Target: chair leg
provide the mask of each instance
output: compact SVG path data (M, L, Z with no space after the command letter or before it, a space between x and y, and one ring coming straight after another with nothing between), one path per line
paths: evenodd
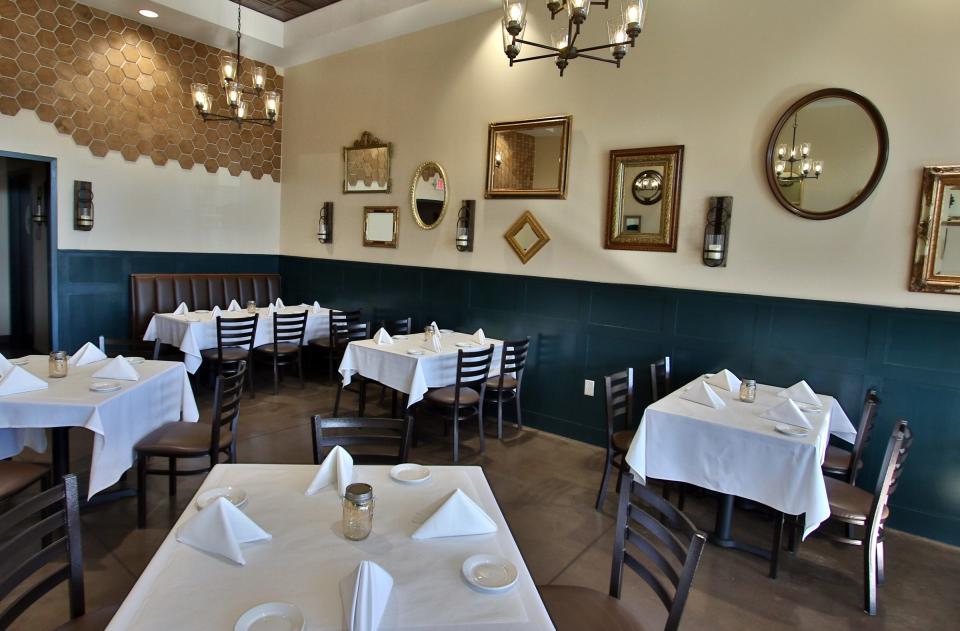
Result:
M479 426L479 442L480 452L482 455L485 451L484 417L483 407L484 401L482 397L479 402L477 411Z
M498 440L502 440L503 418L503 400L502 393L498 391L497 402L497 436Z
M170 497L176 496L177 490L177 481L176 476L177 462L176 458L172 457L168 459L169 464L168 483L168 492Z
M774 531L769 570L769 578L776 579L778 574L780 553L782 546L782 537L785 520L785 516L783 512L778 512L775 517L774 524Z
M604 469L595 507L596 511L601 511L603 506L606 494L608 481L612 465L610 458L609 451L605 460Z
M333 410L333 417L337 417L338 415L340 401L344 386L342 382L340 386L336 391L335 402Z
M454 409L452 422L453 428L453 464L457 464L459 460L459 417L458 410Z
M276 356L274 356L273 361L273 381L274 385L273 394L277 395L279 391L279 371L278 360Z
M398 394L396 390L392 390L391 409L392 414L392 418L398 418Z
M367 383L366 379L361 379L358 383L360 390L358 403L358 407L359 415L361 418L365 417L366 398L367 388Z
M683 511L685 506L686 486L684 482L678 482L678 510Z
M868 531L863 547L864 551L864 606L865 612L872 616L877 615L877 543L876 538L871 536Z
M137 460L137 527L140 529L145 528L146 522L146 467L148 456L139 453Z
M885 573L884 550L884 543L882 540L878 540L877 545L877 551L876 555L877 559L877 581L879 585L885 584Z
M334 378L334 354L332 344L328 353L328 380L333 382Z
M518 430L523 428L521 407L520 400L519 389L517 389L514 398L516 410L516 423Z
M305 385L304 378L302 360L302 346L297 352L297 361L298 377L300 385L301 390L305 389Z
M251 399L255 398L254 377L254 362L252 356L248 358L247 365L247 373L249 393Z

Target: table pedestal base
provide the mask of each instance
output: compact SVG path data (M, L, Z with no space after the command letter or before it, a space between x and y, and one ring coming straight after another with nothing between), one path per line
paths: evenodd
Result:
M749 544L740 542L732 538L732 524L735 496L728 494L720 494L714 533L708 535L708 542L723 548L733 549L752 554L771 562L774 556L772 551ZM771 568L771 578L775 578L775 571Z

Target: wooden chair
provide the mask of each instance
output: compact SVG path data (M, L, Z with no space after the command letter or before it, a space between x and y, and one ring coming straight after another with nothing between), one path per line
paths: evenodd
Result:
M254 357L261 361L271 363L273 370L274 395L278 394L279 388L279 368L287 366L296 365L301 389L304 388L302 357L302 348L305 334L308 315L307 310L300 313L287 314L275 313L273 317L273 342L259 346L254 349Z
M485 396L485 390L494 351L494 347L491 343L486 349L473 351L458 350L456 385L430 390L423 399L431 406L442 409L450 416L444 418L444 423L453 423L453 463L457 464L459 460L459 421L476 417L478 421L480 453L484 453L485 441L483 429L483 404Z
M39 481L42 490L49 489L51 478L49 468L43 465L28 462L4 460L0 462L0 502L17 494Z
M253 346L255 341L260 314L256 313L248 317L230 318L216 317L218 344L216 348L201 350L201 355L203 359L214 363L216 367L216 375L223 375L228 368L231 374L242 361L246 367L246 374L251 398L255 397L253 378Z
M22 502L0 516L0 581L0 600L8 603L0 612L0 629L6 629L30 606L61 583L67 581L71 622L59 627L59 631L91 631L105 629L118 607L103 608L86 614L77 478L73 473L64 477L62 483Z
M411 423L408 418L396 419L372 418L324 418L316 414L312 419L314 462L318 465L335 445L348 449L356 464L400 464L408 461Z
M120 338L108 338L101 335L99 338L99 347L102 352L109 356L115 356L121 354L127 357L142 357L145 359L159 360L161 344L159 339L152 343L143 340Z
M650 364L650 370L652 402L655 402L664 397L672 391L672 376L671 359L668 355L663 358Z
M328 336L325 338L314 338L308 342L309 346L318 350L322 353L327 355L328 361L328 375L330 380L333 380L335 372L335 362L338 355L342 353L342 348L337 349L335 331L349 324L360 322L362 315L362 310L358 309L351 311L337 311L331 310L329 313L329 323Z
M236 372L229 375L217 375L211 425L178 421L166 423L136 443L138 488L137 495L137 509L138 529L146 526L146 478L148 474L169 476L169 496L175 496L177 488L176 476L205 474L220 462L220 453L227 454L229 463L237 462L236 440L240 406L247 364L242 359ZM177 458L196 458L205 456L210 460L208 466L189 470L177 470ZM168 469L149 469L148 462L149 457L164 457L168 459Z
M706 538L683 513L644 486L633 481L631 476L624 476L619 487L619 502L609 595L579 586L551 585L539 587L543 601L558 631L581 631L589 629L632 630L648 629L620 601L624 565L632 570L652 588L669 613L663 630L672 631L678 629Z
M335 348L345 348L352 341L358 341L370 339L370 324L366 322L349 323L334 330ZM345 387L341 376L341 383L336 393L333 416L338 416L341 397L344 391L358 395L358 415L363 418L365 412L367 379L359 374L354 374L351 378L351 385L355 385L355 388Z
M822 469L825 474L841 479L851 484L855 484L857 475L863 464L863 454L869 441L876 422L878 408L880 400L876 389L872 388L867 391L852 452L833 446L828 446Z
M609 476L615 466L618 471L618 489L623 478L624 460L635 433L632 426L634 403L634 372L632 367L604 378L607 427L607 447L603 474L595 506L596 511L601 511L605 500Z
M495 401L497 405L497 438L502 440L503 412L503 404L511 400L515 402L517 428L522 429L522 416L520 398L522 379L530 342L530 337L523 340L503 342L500 371L498 376L488 378L486 382L486 393L491 402Z

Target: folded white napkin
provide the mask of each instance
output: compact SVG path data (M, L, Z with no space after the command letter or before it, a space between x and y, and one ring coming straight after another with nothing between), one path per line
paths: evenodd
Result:
M87 342L68 359L68 365L75 366L82 366L105 359L107 356L94 344Z
M459 488L454 491L432 515L413 533L412 538L419 540L433 538L487 534L497 532L498 528L496 523L468 496Z
M322 308L321 307L318 301L314 301L313 306L313 312L314 314L318 314L320 313Z
M732 392L739 392L741 381L733 373L726 369L723 369L706 380L706 382L718 388Z
M726 404L715 390L704 381L698 381L688 389L681 394L681 398L707 406L716 409L723 409Z
M376 344L380 345L393 344L393 340L386 330L381 327L376 333L374 337Z
M140 376L136 369L122 355L118 355L103 367L92 375L93 378L104 379L115 379L133 381L139 381Z
M230 301L230 303L227 309L227 311L232 312L238 312L242 310L240 306L236 300L235 299Z
M769 409L763 414L763 418L808 429L812 429L812 425L793 400L789 399Z
M0 376L4 375L8 371L13 368L13 364L8 361L3 355L4 354L0 353Z
M423 347L436 353L440 353L442 349L441 336L438 330L434 330L437 331L432 335L428 341L423 344Z
M270 303L268 306L267 312L268 316L272 316L276 313L277 309L274 304Z
M214 318L220 317L222 312L220 308L218 308L220 307L215 305L211 311L211 317Z
M432 321L431 324L432 327L435 332L439 332L439 328L436 322L437 321Z
M48 383L29 372L18 366L12 366L12 369L7 370L0 379L0 396L11 395L49 388Z
M224 557L241 565L246 564L239 544L273 539L271 535L264 530L224 497L220 497L213 503L201 510L181 527L176 536L177 541L187 544L195 548Z
M278 297L275 303L275 307L278 309L281 309L285 307L285 305L282 300L282 299Z
M353 459L347 450L339 446L335 446L321 464L317 473L306 490L305 495L313 495L328 485L336 483L339 496L343 498L347 486L352 483L353 471Z
M802 380L792 386L779 392L777 396L783 398L791 399L797 402L812 405L821 406L822 402L805 380Z
M344 614L344 624L347 631L377 631L390 597L394 581L391 575L377 564L371 561L362 561L356 570L341 581L340 588Z
M484 345L486 342L486 338L483 329L479 328L474 334L474 338L480 345Z
M188 313L189 309L185 302L181 302L172 314L177 315L184 315Z

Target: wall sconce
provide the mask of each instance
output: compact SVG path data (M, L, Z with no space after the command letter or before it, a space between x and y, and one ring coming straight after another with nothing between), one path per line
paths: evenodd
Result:
M473 248L474 232L475 200L464 200L458 215L456 234L456 249L461 252L472 252Z
M710 206L707 212L707 217L704 235L703 256L703 263L709 267L726 267L729 244L729 234L732 211L732 197L728 196L710 197Z
M92 187L92 182L75 181L75 230L91 231L94 225L94 209Z
M36 201L31 215L31 219L36 225L41 226L45 223L47 219L44 206L43 193L43 187L38 187Z
M326 244L332 243L333 233L333 202L325 202L321 208L317 236L319 242Z

